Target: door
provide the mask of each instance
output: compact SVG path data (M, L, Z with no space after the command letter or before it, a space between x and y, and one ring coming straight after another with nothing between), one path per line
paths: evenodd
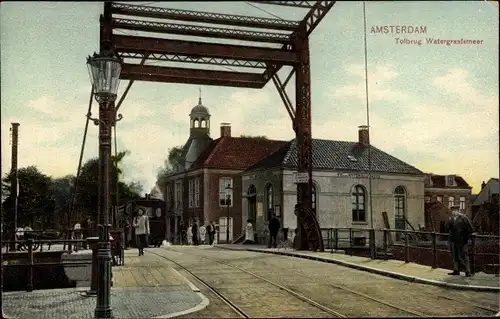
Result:
M248 219L250 219L252 224L255 226L256 222L257 200L256 193L256 189L254 185L250 185L250 186L247 193L248 207ZM246 221L243 221L243 224L246 225Z
M220 217L219 220L219 241L222 243L228 243L232 242L233 238L233 225L232 218L229 218L229 239L227 239L227 230L226 225L227 217Z

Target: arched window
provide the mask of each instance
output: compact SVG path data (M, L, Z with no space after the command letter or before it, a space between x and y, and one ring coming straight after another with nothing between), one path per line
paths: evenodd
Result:
M206 122L203 118L203 120L201 120L201 126L202 128L206 128Z
M312 184L312 195L311 193L312 201L312 208L315 213L316 213L316 209L317 195L316 188L314 184Z
M192 127L198 128L199 126L199 121L200 120L196 119L194 121L194 126Z
M406 191L404 187L402 186L397 186L394 192L394 193L395 215L396 219L400 219L404 220L404 219L406 215Z
M268 185L266 188L266 196L267 208L267 212L268 220L270 220L273 212L274 212L274 195L273 186L272 184L268 184Z
M355 222L364 222L366 221L365 198L365 192L364 188L360 185L356 185L353 189L352 194L352 220Z

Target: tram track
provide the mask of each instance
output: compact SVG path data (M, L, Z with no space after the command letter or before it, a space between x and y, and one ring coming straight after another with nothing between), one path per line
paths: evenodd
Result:
M394 304L385 301L378 298L373 297L367 294L357 291L351 289L340 285L329 283L325 284L335 289L350 293L355 295L372 301L383 305L402 312L408 314L419 317L427 316L424 313L418 312L400 307ZM204 258L226 265L244 272L249 274L255 277L268 282L274 285L281 287L294 294L299 294L289 288L274 283L262 277L240 267L228 264L228 263L222 260L197 254L191 254L193 255ZM185 253L179 251L173 250L179 253ZM329 309L334 312L339 313L334 310ZM340 316L347 317L346 315L342 315ZM312 300L310 299L306 297L307 299Z
M229 267L245 273L253 277L266 282L278 288L311 305L336 317L343 318L348 317L348 316L315 301L294 290L290 287L287 287L272 281L252 272L238 266L232 265L223 260L207 256L184 251L180 251L173 249L169 249L169 250L177 253L190 255L209 260ZM406 309L394 304L355 290L340 285L329 283L325 283L325 285L337 290L357 296L398 311L402 314L419 317L426 316L426 314L408 309ZM157 254L159 256L171 260L170 258Z
M197 254L183 252L172 249L169 250L177 253L190 255L209 260L229 267L245 273L251 276L267 283L275 287L288 293L298 299L326 313L331 315L335 318L346 318L349 317L325 306L289 288L269 280L249 271L237 266L231 265L221 260ZM251 316L233 302L217 289L208 283L189 269L178 262L171 258L155 252L149 251L150 253L167 260L175 264L195 278L214 294L221 299L242 318L250 318Z
M333 283L328 281L322 283L324 287L329 287L339 291L338 295L345 295L348 299L356 296L370 302L376 307L375 304L380 305L381 309L385 306L388 310L390 308L400 313L397 315L423 317L435 315L440 312L429 311L424 308L415 308L407 303L405 305L395 304L392 300L385 300L379 297L379 295L375 296L365 289L359 290L353 287L347 287L340 283ZM435 296L437 300L446 300L458 306L478 309L477 310L481 312L476 314L483 316L495 315L498 311L494 305L489 300L495 296L490 296L482 302L477 302L484 300L474 297L465 295L463 296L454 294L454 291L450 291L451 295L446 294L446 292L433 291L424 290L422 293ZM263 276L253 269L247 270L230 263L241 260L237 259L225 260L224 255L214 257L196 253L191 251L178 250L170 249L177 253L190 255L216 262L249 274L256 278ZM295 285L289 285L281 283L289 290L302 295L307 288ZM334 306L332 310L340 315L338 317L352 316L343 314L346 310L339 310ZM298 275L308 277L307 273L293 269L289 269ZM321 306L328 306L329 302L323 299L323 301L316 299L318 301L322 302ZM275 280L266 276L265 281ZM414 288L412 283L406 283ZM224 259L217 258L220 257Z

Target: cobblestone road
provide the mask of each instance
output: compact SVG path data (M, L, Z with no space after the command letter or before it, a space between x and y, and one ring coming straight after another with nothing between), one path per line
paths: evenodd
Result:
M331 264L297 258L243 251L232 251L202 247L171 247L152 251L173 259L194 273L216 289L252 317L267 317L271 316L292 317L333 317L328 314L265 282L231 266L239 267L308 297L318 303L349 317L363 316L490 316L498 312L499 294L495 293L450 290L438 287L416 284L380 276ZM215 295L203 290L201 286L202 292L210 299L211 304L203 310L187 317L233 317L237 315ZM220 260L229 265L220 264L211 259Z

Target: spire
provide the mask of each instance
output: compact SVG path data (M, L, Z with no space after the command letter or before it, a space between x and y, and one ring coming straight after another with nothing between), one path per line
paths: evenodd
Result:
M202 105L202 99L201 92L202 94L201 86L199 89L199 105Z

